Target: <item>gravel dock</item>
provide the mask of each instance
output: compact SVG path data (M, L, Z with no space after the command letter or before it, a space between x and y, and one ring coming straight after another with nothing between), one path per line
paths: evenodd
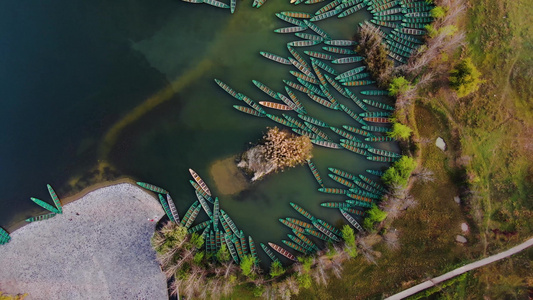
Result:
M9 294L28 293L27 299L147 299L151 300L168 299L166 280L155 258L155 253L150 244L150 239L154 231L156 223L164 213L158 201L149 193L134 185L125 183L98 189L63 207L64 213L48 220L32 223L12 233L12 241L0 247L0 290Z

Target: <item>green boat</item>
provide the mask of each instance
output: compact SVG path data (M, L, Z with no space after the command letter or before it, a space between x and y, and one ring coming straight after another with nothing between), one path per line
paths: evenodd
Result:
M186 231L190 234L197 232L206 228L212 223L212 220L207 220L187 230L189 231Z
M366 149L357 148L351 145L345 143L341 143L340 145L348 150L349 150L355 153L365 156L369 155L369 154Z
M216 197L215 199L213 213L212 222L213 220L213 227L215 231L218 231L218 225L220 217L220 207L218 198Z
M322 121L308 115L298 114L298 117L305 121L317 126L324 127L329 127L329 125Z
M382 5L375 7L370 11L372 14L377 13L384 10L389 9L396 5L397 3L397 1L393 1L386 3Z
M374 194L381 195L385 193L380 190L362 181L355 181L356 184L363 189L368 191Z
M172 222L176 223L176 221L173 217L167 202L165 198L160 194L158 194L158 197L163 208L165 213L170 220Z
M313 69L320 82L321 86L320 87L322 92L322 87L323 85L324 87L327 83L327 82L319 68L317 64L316 63L317 60L313 60L311 61L312 67ZM317 84L319 83L314 83Z
M260 82L256 80L252 80L253 83L262 91L271 97L277 100L280 100L278 94L271 89L267 86ZM290 61L287 60L289 63L290 65Z
M315 102L324 106L330 109L337 109L335 108L339 106L338 105L334 105L330 102L327 100L320 97L313 93L309 93L308 95L311 100L315 101Z
M226 234L225 237L225 241L228 249L233 259L236 264L239 264L239 258L235 249L234 245L232 241L232 236L228 234Z
M315 229L306 229L305 231L306 233L311 235L315 237L325 241L329 241L331 239L328 236L319 231Z
M257 8L258 8L262 6L266 1L267 0L254 0L254 3L252 3L256 5L252 5Z
M300 84L304 86L310 90L311 91L306 94L316 94L321 96L325 96L319 88L313 84L307 81L297 78L298 82L300 82Z
M365 104L359 99L347 88L345 88L345 91L346 93L353 102L359 106L362 110L366 111L368 110Z
M299 113L303 114L307 114L307 112L304 107L294 93L287 87L285 87L285 89L291 100L296 106L296 108L295 110Z
M318 191L323 193L334 194L342 194L342 195L346 194L347 190L343 189L335 188L319 188Z
M209 239L204 241L206 241L206 244L208 241L211 249L210 253L215 254L216 252L216 240L214 232L211 230L209 235Z
M308 165L313 175L320 186L323 187L323 182L319 173L316 167L312 161L308 159L307 162Z
M355 175L352 174L345 171L340 170L338 169L332 168L328 168L328 170L336 175L341 176L347 179L352 180L356 178Z
M308 122L304 121L304 123L312 132L316 134L323 139L327 141L331 140L330 139L328 135L324 133L324 132L314 125Z
M296 236L290 234L286 235L291 239L291 241L295 243L297 245L305 250L305 254L311 253L314 252L314 249L313 249ZM286 245L290 247L290 245L286 244ZM299 250L295 249L296 250L298 251Z
M217 7L225 9L229 8L231 7L222 2L215 0L203 0L204 3Z
M212 218L212 212L206 200L196 191L196 195L204 211L205 211L209 218Z
M349 98L350 97L348 93L346 93L346 89L343 87L332 78L324 74L324 76L326 79L330 84L332 86L342 95L347 98Z
M167 193L169 192L164 189L154 185L147 183L141 182L137 182L136 184L144 188L157 193L164 194L169 194Z
M306 27L305 23L302 21L295 18L284 15L280 13L276 13L275 15L280 19L284 21L292 24L298 26L302 27Z
M191 183L191 184L200 195L204 198L211 203L213 203L213 201L212 197L205 192L195 181L191 180L188 181Z
M372 100L364 99L362 101L369 105L382 109L392 111L394 111L394 107L391 106L383 103Z
M287 45L287 48L291 54L297 61L308 69L309 69L309 65L308 64L302 57L298 52L298 51L289 45Z
M364 3L360 3L346 10L340 14L339 13L338 18L342 18L350 15L360 10L364 7L365 4Z
M340 230L339 230L335 227L329 223L323 220L319 219L317 219L318 223L331 232L336 235L342 237L342 234Z
M215 240L216 250L217 254L218 252L221 248L222 243L221 238L224 233L220 231L216 230L215 231Z
M296 236L297 237L310 247L316 251L318 251L319 250L317 246L308 238L303 234L299 232L294 232L294 233ZM306 233L308 233L307 231Z
M313 23L307 20L304 20L305 24L313 31L323 37L324 39L329 40L332 38L323 30L319 27Z
M316 145L329 148L336 149L342 149L342 147L338 144L334 142L321 140L313 139L312 138L311 142Z
M280 124L284 125L288 127L294 128L298 128L299 127L294 124L281 117L274 115L267 114L266 116L276 122Z
M56 193L51 186L52 185L47 184L47 188L52 199L57 209L59 214L62 214L62 206L58 197Z
M375 81L371 80L358 80L354 81L346 81L342 82L342 85L347 86L362 86L369 85L375 83Z
M9 238L10 238L10 236L8 232L2 228L0 226L0 237Z
M239 96L237 92L231 88L226 84L220 80L218 79L214 79L217 84L225 91L232 96L238 100L242 100Z
M363 217L365 216L365 212L362 210L361 210L354 208L343 208L341 209L349 213L350 213Z
M319 15L332 10L344 2L341 0L335 0L331 2L322 7L317 11L315 12L315 16L318 15Z
M419 47L420 45L409 41L399 37L399 36L389 34L386 38L387 40L387 42L395 42L401 44L410 48L415 49Z
M329 91L326 86L327 85L321 85L320 87L322 91L326 96L331 103L336 106L337 109L341 109L339 107L339 103L333 96Z
M385 90L367 90L359 92L364 95L375 96L385 95L389 95L389 92Z
M291 128L291 130L295 132L295 133L300 135L309 137L311 140L311 141L315 139L319 139L319 137L315 134L311 132L308 130L304 130L297 128Z
M341 74L336 77L335 76L335 80L339 80L343 78L349 77L351 76L359 73L366 69L366 66L361 66L349 70Z
M243 95L242 100L246 103L251 107L260 113L260 114L265 115L266 113L261 106L254 102L253 100L246 96L244 96Z
M242 112L249 114L253 116L260 117L264 117L265 115L255 110L248 107L236 105L233 105L234 108Z
M348 114L351 118L355 120L359 123L363 125L367 125L367 123L359 116L353 111L346 106L342 104L340 104L341 109Z
M341 142L355 147L358 148L368 149L372 147L367 144L358 140L351 140L341 139Z
M300 84L298 84L294 82L287 80L283 80L283 81L286 85L290 87L306 94L311 92L308 88Z
M197 207L200 207L200 205L199 201L195 201L189 208L185 214L183 218L180 223L183 226L188 223L189 220L193 211L195 211Z
M241 261L244 257L244 253L240 242L239 239L234 237L232 241L233 241L234 244L237 251L238 256Z
M364 230L362 226L350 215L344 210L340 209L341 213L346 220L355 228L360 232L363 232Z
M370 198L369 195L363 195L363 193L359 192L359 189L351 189L351 190L347 192L347 196L355 200L371 203L375 201L371 198L376 198L374 197ZM368 191L371 189L370 194L379 196L379 191L376 190L370 187L370 189L364 189ZM362 188L369 185L367 185L360 181L353 181L357 184Z
M364 117L388 117L392 115L392 112L388 111L379 111L377 112L364 112L359 114L359 116Z
M296 36L303 39L316 41L321 42L323 41L323 37L320 36L315 34L304 33L298 32L299 33L295 33L295 37Z
M59 213L58 209L51 205L39 199L33 197L29 198L35 203L45 209L53 213L57 214Z
M371 152L371 153L383 156L392 157L401 157L401 155L396 153L380 149L374 148L370 149L369 148L369 152Z
M221 218L220 219L221 223L226 234L232 235L232 232L229 226L223 217Z
M288 16L294 18L303 19L307 19L311 18L311 15L309 13L299 12L289 11L285 11L280 13L283 15Z
M367 202L358 200L346 200L346 202L351 204L351 205L360 207L365 208L371 208L373 204L371 202Z
M400 15L386 15L384 16L374 16L373 18L378 21L388 21L386 22L395 21L402 21L402 20L404 16Z
M329 52L344 55L356 55L356 53L354 50L343 48L332 46L323 46L322 49Z
M318 59L312 57L310 58L312 62L312 63L317 64L315 65L319 67L323 70L333 75L338 75L338 73L333 67L322 61Z
M302 228L313 228L313 226L309 223L302 221L298 219L292 218L286 218L285 220L294 224Z
M301 246L293 242L285 240L282 240L283 243L293 249L304 254L305 254L309 253Z
M302 228L293 223L281 218L279 219L278 219L282 224L288 227L293 230L301 232L305 231L304 230L304 228Z
M372 20L369 21L379 26L390 28L392 28L392 29L400 27L400 25L396 23L392 22L389 22L377 20L372 19Z
M258 258L256 249L255 244L251 236L248 237L248 242L251 254L255 261L255 262L256 267L259 263L259 259Z
M351 204L343 202L325 202L320 204L321 206L329 208L348 208L352 206Z
M345 57L333 60L332 63L335 64L347 64L359 62L363 60L363 57L359 56L348 56L350 57Z
M288 121L297 127L304 130L307 130L307 127L297 119L293 117L286 114L282 114L283 117Z
M266 246L262 243L260 243L260 244L262 248L269 258L273 261L278 261L278 260L274 253Z
M300 40L298 41L294 41L287 43L288 46L297 47L307 47L316 45L322 42L318 41L312 40Z
M382 196L377 194L371 193L365 190L363 190L359 188L352 188L354 189L350 189L348 194L346 195L353 199L361 199L357 196L359 196L372 199L377 199L375 200L381 199Z
M400 33L411 35L425 35L427 31L419 29L403 28L398 28L394 30L396 30Z
M198 215L201 209L201 205L197 205L194 210L190 213L189 218L188 218L186 223L185 223L184 227L188 229L192 224ZM195 203L197 203L196 201Z
M226 211L220 210L221 214L221 215L224 219L230 228L234 233L237 237L240 237L240 233L238 229L233 221L225 212Z
M326 43L324 44L335 46L352 46L357 45L357 42L350 40L329 40L324 42Z
M407 13L403 16L408 17L432 17L431 12L416 12L412 13Z
M211 246L209 242L210 237L210 233L208 232L206 232L204 238L205 249L206 253L211 253L212 251Z
M248 252L247 242L244 234L242 230L240 232L240 242L242 249L244 255L248 255L249 251Z
M286 58L282 57L278 55L267 52L261 51L260 54L266 58L267 58L271 60L282 64L289 65L291 64L289 60Z
M385 16L395 14L402 12L402 8L393 8L391 9L383 10L379 12L374 14L374 16Z
M340 242L340 239L330 231L317 222L314 222L313 224L316 228L330 239L335 241L336 242Z
M368 132L352 126L344 125L343 124L343 128L349 131L365 137L370 137L374 136L372 134Z
M359 177L366 183L370 185L384 193L387 191L383 186L372 180L361 174L359 174Z
M401 33L396 31L393 31L390 35L390 36L394 36L407 41L411 42L415 44L419 44L419 45L423 44L423 41L414 37L410 35Z
M320 52L314 51L304 51L305 54L311 57L317 58L320 59L329 60L333 60L335 59L332 55Z
M429 24L427 23L418 23L420 22L410 23L404 22L400 24L405 28L423 29Z
M381 156L367 156L367 159L372 161L381 162L394 162L398 160L398 158L387 157Z
M333 174L329 174L327 175L335 181L349 188L349 189L354 188L355 188L355 184L339 176Z
M374 126L362 126L361 128L365 130L371 131L373 132L377 132L386 133L390 131L390 128L386 127Z
M298 212L308 219L312 221L316 220L315 219L311 214L304 209L298 205L292 202L290 202L290 205Z
M27 222L31 222L40 221L52 218L53 217L57 214L55 213L51 213L47 214L41 215L38 216L29 218L25 220Z
M180 222L180 218L177 210L172 198L171 198L170 194L166 194L166 201L170 210L170 212L175 223L179 223Z
M332 17L340 13L341 13L342 10L338 9L334 9L321 14L317 15L310 19L310 21L316 22L328 18Z
M384 172L379 170L366 169L366 172L373 175L381 177L382 175L383 177Z
M293 66L295 66L299 71L307 76L312 77L310 78L315 78L314 74L311 72L309 67L306 63L305 65L300 63L297 59L289 58L289 60Z
M291 70L290 69L289 73L297 78L298 78L313 84L318 84L318 81L314 78L306 75L302 73Z
M307 27L303 26L290 26L292 27L287 27L279 28L274 30L275 33L280 33L284 34L289 33L293 33L303 31L307 29Z

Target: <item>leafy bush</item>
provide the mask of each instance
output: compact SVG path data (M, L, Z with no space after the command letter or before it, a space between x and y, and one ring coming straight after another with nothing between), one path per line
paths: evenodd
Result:
M255 259L253 256L249 255L245 255L241 260L240 266L243 275L249 278L251 278L255 277L254 271Z
M391 83L390 83L388 91L391 96L397 96L413 88L413 87L410 83L405 77L401 76L392 79Z
M387 169L382 177L383 182L389 185L396 185L405 186L407 183L410 176L412 172L416 167L416 163L412 157L402 156L399 160L395 162L392 166Z
M227 248L227 245L223 244L222 243L220 250L217 252L216 257L218 261L223 262L227 262L230 258L230 254Z
M344 225L342 229L342 234L344 241L345 239L346 251L350 257L354 258L358 255L357 250L355 236L354 230L348 225Z
M393 124L392 131L388 132L387 135L393 138L398 139L407 139L411 136L412 130L411 128L406 125L397 122L393 122Z
M366 212L367 214L364 220L364 227L370 230L372 229L374 224L382 221L386 218L387 214L387 213L381 210L376 206L378 205L373 204L371 209Z
M477 69L472 62L470 58L467 58L463 60L451 71L449 81L450 79L450 85L456 90L458 97L463 97L473 92L477 91L481 82L480 77L481 73Z
M432 17L437 19L440 18L444 17L446 14L447 10L445 7L437 6L430 11Z
M270 268L270 273L269 273L272 278L280 276L285 273L285 270L281 264L280 261L276 260L277 261L272 262Z

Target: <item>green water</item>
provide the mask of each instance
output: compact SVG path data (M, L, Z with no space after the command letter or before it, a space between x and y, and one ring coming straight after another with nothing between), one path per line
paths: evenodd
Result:
M277 91L283 91L282 78L297 82L289 72L293 67L275 63L259 55L259 51L266 51L288 57L287 42L298 39L293 35L272 33L274 29L291 25L276 18L274 12L291 10L314 12L322 5L296 7L272 0L260 9L253 9L249 3L239 2L236 13L232 16L227 11L200 5L186 5L158 31L149 38L134 43L132 47L144 55L151 66L166 76L170 83L183 78L199 63L207 59L213 64L199 78L165 102L146 114L124 130L110 152L110 162L123 173L165 188L172 194L181 216L196 199L190 180L189 168L195 169L210 187L214 197L218 194L215 184L209 176L209 168L216 161L242 152L260 139L267 126L278 125L269 119L246 115L233 109L232 105L246 105L227 94L214 83L213 78L221 79L233 88L257 101L272 100L252 84L252 79L258 80ZM295 202L316 216L335 224L345 222L338 210L320 207L320 202L345 200L346 196L322 194L317 191L318 185L305 165L268 176L237 195L219 197L221 206L244 232L253 237L257 245L270 241L282 245L281 241L290 231L277 220L286 217L304 218L290 207L289 202ZM365 169L384 169L386 164L371 162L359 155L345 150L336 150L314 146L313 160L322 176L326 187L344 187L327 177L327 168L332 167L375 178L365 173ZM371 17L365 10L343 19L332 18L316 23L335 39L350 39L356 32L358 23ZM343 125L361 126L343 112L326 109L299 92L295 92L310 114L336 127ZM357 112L361 111L352 101L343 97L331 88L332 93L341 102ZM361 64L348 64L334 67L340 72L356 67ZM321 46L296 48L304 58L304 50L320 50ZM380 143L378 147L397 151L396 145ZM340 137L328 130L328 134L337 142ZM375 86L367 86L361 89L375 89ZM261 259L266 260L261 250ZM351 88L356 92L362 88ZM206 217L201 215L198 221Z

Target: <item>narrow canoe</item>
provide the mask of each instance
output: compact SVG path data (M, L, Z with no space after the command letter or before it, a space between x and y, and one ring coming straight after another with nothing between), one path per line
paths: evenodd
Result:
M299 78L296 79L301 83L299 84L301 84L310 90L307 94L313 93L321 96L325 96L321 90L320 88L309 82L303 80Z
M288 110L292 110L292 108L287 105L273 102L263 101L259 101L259 104L266 107L274 109L287 111Z
M378 123L391 123L391 119L390 118L378 117L365 117L362 119L369 122Z
M316 65L316 60L312 60L312 67L321 84L320 88L321 88L322 91L322 87L323 86L327 84L327 82L319 68L317 64Z
M355 136L341 129L332 126L329 128L337 134L345 138L346 139L355 141L359 141ZM341 143L342 141L344 139L341 139Z
M346 220L355 228L360 232L363 232L364 230L362 226L350 215L345 210L341 209L340 208L341 213Z
M339 103L333 96L329 91L325 84L320 86L320 87L322 91L326 96L331 103L337 107L338 107Z
M283 80L284 83L288 86L301 92L306 93L306 94L311 92L308 88L300 84L298 84L294 82L287 80Z
M340 104L341 109L353 119L357 121L359 123L363 125L367 125L367 124L364 120L364 119L359 116L353 111L346 106L342 104Z
M287 48L291 54L297 61L308 69L309 69L309 65L307 63L298 52L298 51L289 45L288 44Z
M356 207L367 208L371 208L373 204L369 202L367 202L356 200L347 200L345 201L351 204Z
M332 55L320 52L314 51L304 51L305 54L311 57L318 58L318 59L331 60L335 60L335 59Z
M319 27L313 23L307 20L304 20L305 24L313 31L323 37L324 39L329 40L332 38L323 30Z
M282 241L283 243L289 247L295 250L304 254L306 254L309 252L306 250L301 246L291 241L283 240ZM291 259L288 257L287 257L287 258Z
M215 234L216 251L217 253L221 248L221 244L222 246L221 241L222 243L221 238L221 234L224 234L220 232L222 231L215 230L216 233Z
M309 40L301 40L297 41L293 41L286 44L293 47L306 47L316 45L320 43L319 41Z
M335 181L349 188L349 189L357 187L355 185L355 184L339 176L333 174L329 174L327 175Z
M314 222L313 224L316 228L330 239L335 241L338 242L341 240L330 231L317 222Z
M342 149L342 148L339 144L334 142L321 140L313 139L312 138L311 142L316 145L328 148L335 149Z
M362 210L360 210L356 208L343 208L341 209L349 213L350 213L363 217L365 216L365 212Z
M356 53L354 50L342 48L337 47L333 46L326 46L321 48L323 49L323 50L334 53L338 54L347 55L355 55Z
M51 205L39 199L33 197L29 198L35 203L45 209L53 213L57 214L59 213L58 209Z
M326 43L324 44L335 46L353 46L357 44L357 42L350 40L329 40L324 42Z
M384 193L380 190L362 181L355 181L356 184L363 189L375 194L382 194ZM360 200L362 199L357 199Z
M358 11L363 8L365 4L361 3L360 3L346 10L340 14L339 13L338 18L342 18L350 15Z
M226 234L225 237L225 241L228 249L235 263L238 264L239 262L239 258L234 245L232 241L232 236L228 234Z
M331 109L335 109L333 104L325 99L322 98L313 93L310 93L308 94L309 98L318 103L326 107Z
M304 122L304 123L312 132L316 134L323 139L327 141L331 140L330 139L328 135L324 133L324 132L314 125L308 122Z
M194 187L196 191L200 193L200 195L210 202L213 203L213 201L212 197L205 192L195 181L191 180L189 180L189 181L193 187Z
M154 185L147 183L141 182L137 182L136 184L144 188L157 193L164 194L168 194L168 191L164 190L164 189Z
M315 219L311 214L304 209L298 205L292 202L290 202L290 205L298 212L308 219L312 221L316 220Z
M395 14L402 12L402 9L400 8L393 8L391 9L383 10L379 12L375 13L374 12L374 16L385 16Z
M171 213L172 217L173 218L175 223L179 223L180 222L180 218L176 207L174 202L170 195L171 194L166 194L166 200Z
M360 141L350 140L346 140L342 139L341 142L358 148L368 149L372 147L371 146L365 143Z
M186 231L190 234L197 232L206 228L212 223L212 220L207 220L187 230L189 231Z
M287 11L286 11L279 13L281 14L289 17L301 19L306 19L311 18L311 15L307 13L301 12Z
M302 27L306 27L305 23L302 21L297 19L280 13L276 13L276 16L280 19L284 21L292 24L298 26Z
M347 196L354 200L356 200L368 203L372 203L374 201L370 198L361 196L353 193L349 192L348 191Z
M199 201L195 201L189 208L182 219L180 223L183 226L187 223L193 211L200 205Z
M308 115L298 114L298 117L303 120L312 124L317 125L315 126L325 127L329 127L329 125L322 121Z
M199 213L201 209L201 205L197 205L195 209L190 213L189 218L188 218L186 223L185 223L184 227L188 229L192 224L195 220Z
M294 26L290 27L286 27L275 29L274 32L279 33L285 34L286 33L293 33L302 31L307 29L307 27L297 26Z
M251 236L248 237L248 242L250 250L252 256L255 260L255 264L257 265L259 264L258 255L257 257L257 252L254 241L253 240Z
M312 161L308 159L307 162L308 166L319 185L322 187L324 186L323 183L322 179L316 167Z
M10 236L8 232L2 228L0 226L0 237L2 237L2 236L6 238L9 238Z
M231 14L233 14L235 10L236 6L236 0L231 0L230 3L230 10Z
M318 247L308 238L303 234L299 232L294 232L294 233L296 236L310 247L316 250L318 250Z
M271 247L276 251L285 257L290 260L297 261L296 257L285 249L278 245L270 242L268 242L268 245Z
M336 77L335 76L335 80L340 80L340 79L348 77L359 73L366 69L366 66L361 66L349 70L341 74Z
M398 160L398 158L387 157L381 156L367 156L367 159L372 161L381 162L394 162Z
M282 114L282 116L297 127L304 130L308 130L308 128L301 122L297 119L293 117L286 114Z
M427 31L419 29L403 28L397 28L398 32L411 35L425 35Z
M238 93L226 84L218 79L214 79L215 81L222 89L235 98L239 100L243 100L238 96Z
M247 114L249 114L253 116L260 117L264 117L265 115L249 107L236 105L233 105L234 108L238 110Z
M299 32L295 33L295 37L296 36L303 39L316 41L321 42L323 41L323 37L319 36L320 35L305 33L304 33Z
M239 239L234 237L232 241L234 244L238 254L239 260L242 260L244 256L243 250L240 242Z
M25 220L27 222L31 222L40 221L52 218L53 217L57 214L55 213L51 213L47 214L41 215L38 216L29 218Z
M371 131L373 132L377 132L386 133L390 131L390 128L386 127L372 126L362 126L361 128L365 130Z
M307 114L307 112L304 107L296 96L289 87L285 87L285 89L291 100L296 106L297 108L295 109L298 113L303 114Z
M50 186L52 185L47 184L47 188L52 199L57 209L59 214L62 214L62 206L58 197L56 193L52 187Z
M313 84L318 84L318 81L314 78L298 72L291 70L290 69L290 74L291 74L297 78L304 80Z
M324 234L318 230L316 229L306 229L305 232L313 236L325 241L329 241L330 239Z
M350 99L363 110L366 111L368 110L365 104L358 98L347 88L345 88L345 92L348 94Z
M365 137L372 137L373 135L369 132L362 130L352 126L344 125L343 124L343 128L347 130Z
M397 157L397 158L401 157L401 155L396 153L380 149L374 148L370 149L369 148L369 152L371 152L371 153L383 156L392 157Z
M364 95L376 96L381 95L389 95L389 92L385 90L367 90L359 92Z
M353 199L358 200L362 199L359 196L366 198L372 199L372 201L381 199L383 197L377 194L371 193L365 190L363 190L359 188L354 188L349 190L349 193L346 195ZM365 201L367 200L365 199L364 199Z
M401 39L417 44L423 44L423 41L414 37L410 35L405 34L395 31L394 31L389 35L394 36L395 36Z
M338 236L342 237L342 234L340 230L339 230L331 224L323 220L319 219L318 218L318 223L327 229L334 234Z
M304 254L311 253L315 251L315 250L308 245L300 239L297 237L291 234L286 235L297 245L305 250ZM288 246L292 248L289 244L285 243ZM300 250L293 248L294 249L298 251Z
M384 172L379 170L366 169L366 172L373 175L381 177L382 175L383 177Z
M284 225L292 229L293 230L301 232L305 231L304 230L304 228L300 227L295 224L284 219L281 219L280 217L279 221Z
M272 120L276 122L285 126L293 128L297 128L297 126L283 118L278 116L274 115L267 114L266 116Z
M378 111L376 112L364 112L359 114L359 116L364 117L388 117L392 115L392 112L388 111Z
M348 150L361 155L365 156L369 155L369 154L366 149L357 148L351 145L345 144L346 143L341 143L341 146L347 149Z
M394 107L391 106L383 103L372 100L364 99L362 101L369 105L382 109L392 111L394 110Z
M320 139L317 135L313 133L309 130L308 129L292 128L291 130L295 132L295 133L300 135L309 137L311 140L312 141L318 139Z
M389 9L396 5L397 3L396 1L393 1L386 3L382 5L376 7L370 12L373 13L373 14L384 10Z
M266 112L254 101L248 97L243 95L242 100L246 103L251 107L257 111L261 114L266 114Z
M209 244L211 251L209 252L213 254L216 253L216 238L214 233L211 229L209 236L209 239L205 240L207 244L207 240L209 243Z
M365 141L372 142L386 142L395 141L395 139L391 137L385 136L381 136L377 137L371 137L365 138Z
M346 194L347 190L343 189L335 188L319 188L318 191L323 193L336 194L342 194L342 195Z
M376 20L373 19L369 21L379 26L390 28L396 28L401 27L401 25L397 23L384 21Z
M229 215L222 210L221 211L221 215L225 220L232 231L234 232L236 236L240 236L240 233L238 229L233 221L229 216Z
M336 90L345 97L347 98L351 97L346 93L346 89L343 87L332 78L329 76L325 74L324 75L324 76L331 86L333 86L335 90Z
M298 219L292 218L286 218L287 221L292 223L300 227L305 228L313 228L313 226L309 223L302 221Z
M254 0L255 5L256 3L255 7L258 8L262 6L266 1L267 0Z
M352 180L356 178L355 175L352 174L345 171L334 168L328 168L328 170L336 175L343 177L347 179Z
M342 84L345 86L362 86L369 85L375 83L375 81L371 80L359 80L355 81L351 81L343 82Z
M419 30L425 29L428 23L401 23L401 27L402 25L403 27L406 28L421 29Z
M247 245L247 242L244 234L242 230L240 232L240 242L242 250L244 255L248 255L249 253Z
M223 227L225 234L232 235L232 232L229 226L223 217L220 217L220 221ZM222 211L221 209L220 211Z
M267 86L260 82L256 80L252 80L253 83L262 91L271 97L277 100L279 100L279 95ZM289 63L290 65L290 60Z
M278 55L267 52L261 51L260 54L266 58L267 58L271 60L282 64L289 65L291 64L289 60L286 58L282 57Z
M266 246L262 243L260 243L260 245L269 258L273 261L278 261L278 260L273 252Z
M332 63L337 64L346 64L359 62L363 60L363 57L359 56L348 56L350 57L345 57L333 60Z
M231 7L226 4L217 0L204 0L203 2L210 5L217 7L226 9Z
M317 11L315 12L315 16L318 15L319 15L332 10L344 2L341 0L334 0L322 7Z
M212 212L204 197L197 191L196 190L196 195L204 211L205 211L209 218L212 218Z
M341 13L342 10L336 9L334 9L315 16L309 20L315 22L328 18L332 17L340 13Z
M359 177L366 183L379 190L383 193L384 193L387 191L383 186L376 182L372 180L361 174L359 174Z
M195 171L191 169L189 169L190 174L197 183L207 195L211 196L211 193L208 187L205 183Z
M348 208L352 206L351 204L344 202L325 202L320 204L321 206L329 208Z
M376 16L372 17L376 20L381 21L389 21L387 22L394 21L400 21L404 18L403 17L402 15L386 15L382 16Z
M158 197L163 208L165 213L170 220L170 221L175 223L176 221L173 217L172 212L171 214L170 209L166 200L161 194L158 194Z

